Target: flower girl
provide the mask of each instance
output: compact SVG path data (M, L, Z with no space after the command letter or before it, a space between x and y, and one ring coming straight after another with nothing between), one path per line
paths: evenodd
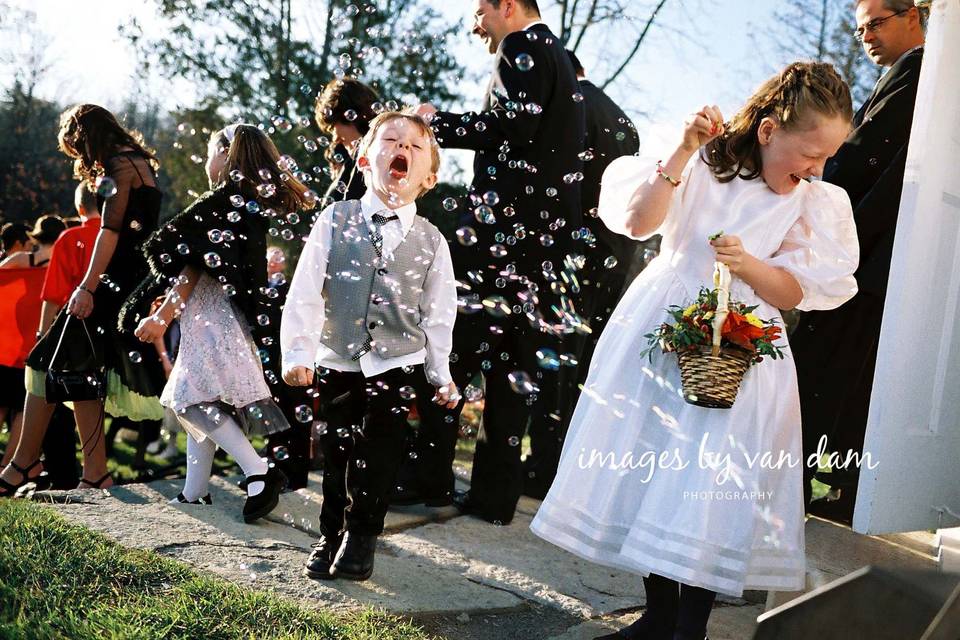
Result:
M686 122L682 139L659 160L627 157L612 162L603 177L599 214L610 228L640 239L662 233L662 251L630 286L602 335L568 433L557 477L531 526L535 534L586 559L645 576L646 610L641 620L605 638L703 640L716 592L738 596L746 589L797 590L803 587L805 565L800 408L794 363L787 349L783 359L767 359L748 370L731 409L704 408L684 401L676 354L655 352L650 363L639 355L647 345L645 334L666 320L666 307L695 299L701 286L710 283L716 262L725 263L733 277L729 297L757 307L756 316L780 319L779 309L831 309L854 296L858 246L850 202L842 189L815 179L849 133L852 110L849 89L830 64L797 62L766 81L727 124L716 107L706 106ZM630 453L636 460L647 451L670 462L652 473L610 463ZM791 464L761 465L756 461L768 450L776 461L783 452Z

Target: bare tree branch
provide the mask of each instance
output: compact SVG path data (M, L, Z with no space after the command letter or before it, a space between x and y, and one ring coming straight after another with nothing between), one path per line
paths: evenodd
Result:
M631 51L616 70L601 84L601 89L606 89L609 84L623 71L637 53L660 11L665 4L667 0L659 0L659 1L647 20L641 32L637 38Z

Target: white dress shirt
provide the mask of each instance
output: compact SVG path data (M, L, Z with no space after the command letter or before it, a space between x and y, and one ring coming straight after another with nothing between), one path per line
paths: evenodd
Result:
M449 358L452 348L452 332L457 312L456 282L448 245L444 241L439 246L423 286L420 305L422 315L420 326L426 337L426 347L412 354L395 357L382 357L374 350L367 352L357 361L343 358L320 341L325 318L325 307L322 292L324 283L328 277L327 269L332 240L332 204L320 214L305 244L292 280L282 317L280 334L283 372L298 366L310 368L317 366L345 372L361 372L369 378L396 368L423 364L427 378L435 386L445 385L453 381L449 369ZM370 230L374 231L373 214L397 215L399 219L390 221L381 226L383 256L389 259L411 229L417 212L416 202L392 209L385 204L369 189L361 199L361 212Z

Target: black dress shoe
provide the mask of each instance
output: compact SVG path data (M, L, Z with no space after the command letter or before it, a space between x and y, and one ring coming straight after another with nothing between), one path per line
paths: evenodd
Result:
M447 506L453 504L453 496L449 493L442 496L435 497L425 496L415 489L402 486L397 486L392 493L389 500L390 505L405 506L420 504L431 507L438 507Z
M366 580L371 576L373 571L376 546L378 535L362 535L354 534L348 531L344 536L342 543L335 557L330 573L332 577L361 581Z
M473 500L469 491L464 492L455 492L452 498L452 502L463 515L472 515L498 526L509 525L513 518L513 513L508 517L492 517L488 514L483 512L477 504Z
M276 468L276 466L268 469L266 474L253 475L246 478L248 485L255 482L263 482L265 486L261 492L253 496L248 496L243 509L243 518L246 523L252 522L270 513L278 505L279 497L286 484L286 479L283 473Z
M339 537L329 539L325 536L321 536L319 541L312 545L313 549L304 567L303 574L314 579L331 579L334 577L330 573L334 558L341 544L342 539Z

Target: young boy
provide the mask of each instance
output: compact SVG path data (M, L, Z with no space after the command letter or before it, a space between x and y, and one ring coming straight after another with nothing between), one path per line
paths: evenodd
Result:
M402 457L415 376L424 375L436 388L435 402L453 409L460 398L448 369L457 304L456 287L449 249L438 229L417 213L415 199L436 185L439 150L430 127L418 116L388 111L375 118L361 143L357 165L363 173L368 192L359 200L346 200L327 207L319 216L299 260L282 317L281 340L284 379L288 384L305 386L313 383L315 366L320 380L320 418L327 426L320 438L325 460L322 489L321 536L303 571L310 578L366 580L372 574L376 541L382 530L390 493Z

